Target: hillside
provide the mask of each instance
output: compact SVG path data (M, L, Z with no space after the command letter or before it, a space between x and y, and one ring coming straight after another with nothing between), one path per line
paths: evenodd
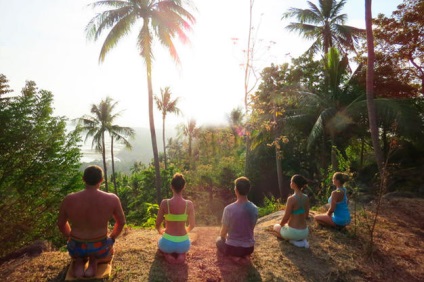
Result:
M281 219L283 210L264 217L259 220L255 232L257 242L254 253L249 264L240 265L227 258L217 254L214 242L219 232L219 226L204 226L195 228L192 235L197 238L188 254L186 265L168 265L157 251L157 234L154 230L127 229L116 243L117 250L113 263L112 278L108 281L290 281L424 281L424 199L393 198L384 200L384 207L377 225L373 257L366 256L365 245L369 241L364 234L366 230L363 215L368 213L358 213L356 229L354 223L342 232L316 226L311 218L309 224L311 232L309 240L310 249L298 248L271 235L269 228ZM54 251L46 251L34 257L26 256L10 260L0 265L0 281L63 281L70 260L66 252Z

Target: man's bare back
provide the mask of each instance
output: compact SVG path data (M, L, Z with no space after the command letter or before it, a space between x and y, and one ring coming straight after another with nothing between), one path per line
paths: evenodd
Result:
M94 188L87 188L79 192L68 195L64 200L63 205L63 210L66 215L68 220L72 225L71 236L82 239L86 239L88 240L101 237L107 235L107 229L109 220L115 217L115 220L120 223L124 223L125 220L119 199L116 195L104 192Z
M75 259L74 276L78 278L81 277L93 277L96 273L98 260L110 261L113 251L113 245L115 240L120 234L125 224L125 216L119 199L116 195L99 190L103 179L103 170L97 166L88 166L84 172L83 179L85 183L85 189L76 193L72 193L65 197L60 208L57 225L59 229L68 240L67 246L70 256ZM108 222L113 218L115 222L112 232L108 235ZM84 259L89 259L89 267L84 271Z

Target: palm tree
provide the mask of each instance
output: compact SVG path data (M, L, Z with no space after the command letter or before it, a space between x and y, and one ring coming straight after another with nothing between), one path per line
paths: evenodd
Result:
M108 181L107 172L106 157L105 138L105 134L108 130L109 125L111 122L111 104L112 100L107 96L106 100L102 100L98 105L92 103L91 110L92 115L85 115L77 121L83 126L81 127L83 131L86 131L86 136L85 141L90 137L92 137L92 146L97 151L101 152L102 156L104 173L105 181L105 189L108 193Z
M134 137L135 133L134 129L133 129L129 127L122 127L118 125L114 124L112 124L108 129L109 134L111 139L111 150L112 172L112 179L114 186L115 194L118 194L117 190L116 181L115 167L114 156L114 142L115 140L119 143L123 144L127 149L132 149L132 145L131 144L128 140L128 138L133 137ZM111 120L112 120L120 114L117 114L113 116ZM118 103L115 103L112 107L113 110L113 107Z
M365 19L366 23L367 45L368 54L367 65L366 93L367 97L367 106L368 112L369 124L371 135L372 142L377 163L380 174L383 172L383 154L379 142L379 135L377 123L376 108L374 100L374 62L375 58L374 47L374 38L372 30L372 21L371 0L365 0Z
M308 145L309 149L320 140L328 141L331 148L331 163L335 171L338 167L336 151L344 138L339 138L340 133L352 128L362 115L363 113L361 106L363 106L364 97L361 92L353 90L352 85L355 81L361 66L348 78L348 74L349 64L347 56L340 57L338 50L331 47L324 61L324 66L327 84L323 91L309 96L310 102L309 106L317 111L317 116L314 117L315 121L308 138Z
M179 97L178 97L173 100L171 98L171 94L172 94L169 87L165 87L165 90L161 89L161 97L154 96L158 109L161 111L162 115L162 127L163 131L162 138L163 143L164 159L165 169L167 169L167 164L166 145L165 128L165 121L167 113L174 113L178 116L181 112L180 110L177 106L178 100L179 102Z
M147 79L149 116L149 121L152 143L155 171L155 181L158 204L161 200L161 181L158 152L153 113L153 92L152 79L153 51L153 42L156 36L158 40L170 53L175 62L179 63L179 57L174 44L174 39L177 35L184 44L189 41L186 32L190 31L195 19L192 14L184 8L181 0L103 0L92 4L93 8L100 8L109 7L113 9L106 10L96 15L88 24L86 28L87 36L91 39L97 40L105 30L111 29L106 37L100 52L99 61L103 62L108 53L119 41L124 36L128 34L131 28L138 20L142 20L142 26L138 33L137 45L141 56L145 62Z
M364 36L364 30L350 26L344 24L347 18L347 14L341 14L341 11L347 0L340 0L339 2L335 0L319 0L319 7L308 0L309 9L290 8L287 12L282 15L282 19L292 18L292 17L296 18L299 22L290 23L286 28L290 31L294 31L300 33L305 38L315 40L311 46L307 51L309 53L315 53L322 49L324 55L328 53L329 48L336 47L344 54L348 51L355 51L354 43L357 42L360 37Z
M190 119L187 123L187 124L181 124L182 134L188 138L188 158L189 164L188 168L190 169L193 162L192 157L192 147L193 139L197 137L199 132L199 128L196 126L196 122L194 119Z
M97 151L101 151L105 176L105 188L108 192L108 185L106 159L105 133L108 133L111 139L111 152L112 172L115 194L117 194L117 189L115 179L114 156L114 140L124 144L126 148L131 148L131 145L127 139L135 134L133 129L129 127L122 127L113 123L116 118L120 116L120 112L114 114L113 112L118 102L114 102L110 97L100 101L99 105L92 104L91 109L92 116L86 115L79 119L79 122L82 126L82 130L87 132L85 140L93 136L92 145Z

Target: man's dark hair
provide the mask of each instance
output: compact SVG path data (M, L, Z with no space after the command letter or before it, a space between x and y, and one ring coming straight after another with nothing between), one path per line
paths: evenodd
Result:
M179 173L175 173L172 179L171 184L175 192L180 193L184 187L186 182L184 178L183 174Z
M243 196L246 196L250 190L251 184L250 185L250 180L246 177L238 177L234 182L236 188L239 194Z
M103 172L102 168L96 165L94 165L87 167L84 171L83 178L84 182L89 185L95 185L102 181L103 177Z

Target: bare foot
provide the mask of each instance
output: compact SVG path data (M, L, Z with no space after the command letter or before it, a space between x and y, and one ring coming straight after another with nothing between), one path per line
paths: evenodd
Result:
M249 264L250 262L250 256L238 257L230 256L231 260L236 263L246 265L244 264Z
M73 263L73 276L77 278L82 278L84 275L84 271L85 261L82 259L75 259Z
M175 256L172 254L167 253L163 253L166 261L171 264L177 264L177 260Z
M85 272L84 276L87 277L94 277L96 275L97 269L97 260L94 258L90 258L88 267L86 271Z
M177 264L182 264L184 263L186 258L186 254L184 253L180 254L178 254L176 261Z

